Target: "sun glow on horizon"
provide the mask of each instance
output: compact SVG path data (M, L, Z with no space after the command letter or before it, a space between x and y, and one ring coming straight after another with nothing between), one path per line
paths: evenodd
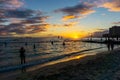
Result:
M74 39L78 39L80 37L78 35L74 35L73 37Z
M66 33L62 34L63 37L68 38L75 40L81 39L82 38L86 36L86 34L84 33L74 32L70 32L72 33Z

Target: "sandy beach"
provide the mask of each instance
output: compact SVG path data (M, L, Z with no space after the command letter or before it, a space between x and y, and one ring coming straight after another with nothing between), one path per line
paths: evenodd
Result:
M25 73L16 78L18 80L120 80L120 76L119 78L120 72L120 49L117 49L113 51L108 51L94 55L91 55L77 58L73 60L69 61L56 64L47 66L35 71L27 73Z

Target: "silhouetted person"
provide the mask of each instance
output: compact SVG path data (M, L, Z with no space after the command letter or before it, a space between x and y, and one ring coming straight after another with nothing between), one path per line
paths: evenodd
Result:
M109 52L110 50L110 42L111 44L110 39L107 40L107 46Z
M54 42L52 40L51 42L52 46Z
M114 49L114 41L109 39L108 38L107 45L109 51Z
M103 41L102 37L100 40Z
M114 50L114 42L115 41L111 40L111 50Z
M64 41L62 45L65 46L65 42Z
M36 49L36 45L34 43L33 48L34 49Z
M25 54L25 50L22 46L19 51L20 52L21 64L24 64L26 61L26 59L25 56L26 58Z
M4 42L4 46L7 47L7 42Z
M22 46L19 51L20 52L21 64L22 64L26 63L25 52L25 50ZM22 69L22 72L26 72L26 71L25 67L22 67L21 71Z
M108 50L109 52L110 50L110 44L109 43L107 44Z
M25 42L26 47L27 46L27 42Z

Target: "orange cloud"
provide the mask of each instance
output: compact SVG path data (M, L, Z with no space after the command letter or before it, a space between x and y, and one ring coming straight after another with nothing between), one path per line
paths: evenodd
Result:
M66 27L72 27L77 25L79 23L77 22L73 21L75 22L70 22L63 25Z
M61 20L66 21L72 19L74 19L78 17L74 15L67 15L62 17L64 18Z
M91 14L95 12L95 10L86 10L80 13L83 15L87 15Z
M67 16L63 16L62 21L67 21L73 19L80 19L86 17L86 15L77 16L75 15L65 15Z
M120 0L112 0L114 1L104 3L102 6L102 7L107 8L110 10L108 11L120 12Z
M61 28L68 27L72 27L76 26L79 22L75 21L70 21L72 22L66 22L62 24L49 24L45 27L50 28L52 27L53 28Z

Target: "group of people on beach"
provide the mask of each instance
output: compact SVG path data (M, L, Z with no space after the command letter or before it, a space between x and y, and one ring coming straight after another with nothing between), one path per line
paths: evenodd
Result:
M108 51L110 51L114 49L114 40L108 39L107 42Z

